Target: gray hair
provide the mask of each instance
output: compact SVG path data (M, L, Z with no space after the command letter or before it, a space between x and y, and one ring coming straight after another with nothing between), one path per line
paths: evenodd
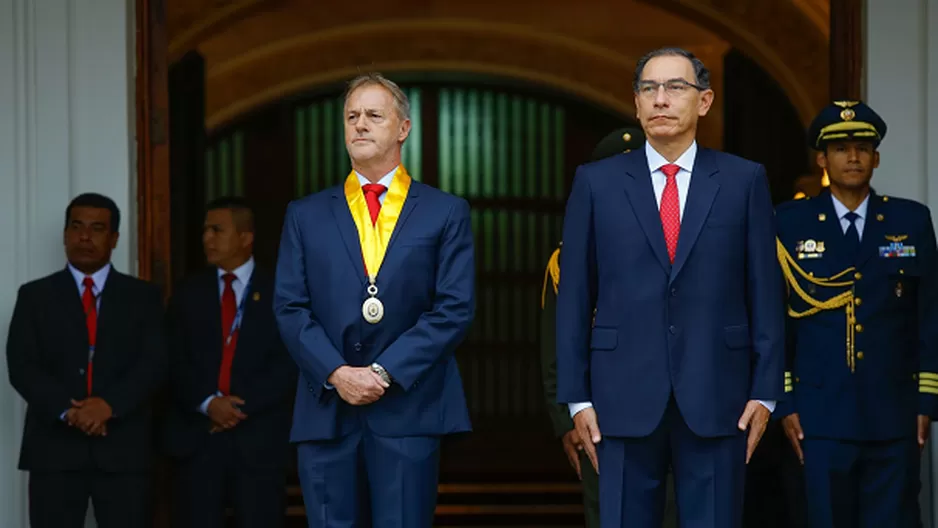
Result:
M633 81L633 91L638 92L642 74L645 66L651 59L663 56L673 56L684 57L692 63L696 78L694 83L706 90L710 88L710 73L702 61L693 54L685 49L673 47L665 47L650 52L640 58L636 66Z
M372 72L357 76L349 82L345 95L345 99L344 104L347 105L350 95L359 88L370 86L380 86L387 90L392 96L400 119L410 119L410 105L408 97L398 85L381 74L376 72Z

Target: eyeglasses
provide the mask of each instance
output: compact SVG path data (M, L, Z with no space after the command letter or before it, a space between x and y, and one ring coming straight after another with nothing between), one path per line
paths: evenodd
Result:
M686 95L692 88L702 92L706 88L682 79L671 79L663 82L651 81L650 80L638 82L638 92L640 96L648 99L652 99L657 95L659 88L663 86L668 97L677 98Z

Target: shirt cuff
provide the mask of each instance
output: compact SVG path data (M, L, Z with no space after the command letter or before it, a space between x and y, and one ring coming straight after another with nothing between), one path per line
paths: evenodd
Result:
M762 401L764 400L757 400L760 404L764 406L771 413L773 413L776 407L776 401L772 400Z
M217 397L222 396L219 392L206 398L200 406L199 409L201 413L207 416L208 414L208 407L212 400Z
M571 418L581 411L588 408L592 407L592 402L581 402L579 403L572 403L568 404L568 406Z
M325 389L329 390L333 390L335 388L327 382L324 382L323 385Z

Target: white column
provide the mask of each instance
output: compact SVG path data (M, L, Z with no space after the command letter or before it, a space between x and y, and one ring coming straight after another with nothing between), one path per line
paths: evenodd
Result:
M122 211L121 237L113 259L117 269L136 274L135 228L134 63L135 58L133 0L0 0L0 338L4 344L18 285L61 269L65 263L62 242L65 209L70 198L90 190L112 197ZM4 354L0 378L0 528L27 528L26 477L16 469L26 406L9 384Z
M864 71L865 99L886 121L888 128L887 135L881 147L881 165L874 175L873 185L879 192L917 200L931 207L933 219L938 226L938 130L938 103L933 99L938 92L938 0L865 0L865 66ZM938 518L938 427L933 426L931 442L923 459L921 503L924 527L935 526Z

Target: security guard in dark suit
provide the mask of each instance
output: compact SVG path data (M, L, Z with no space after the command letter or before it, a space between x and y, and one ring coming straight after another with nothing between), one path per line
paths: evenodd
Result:
M586 519L586 528L599 528L598 476L582 448L567 406L556 403L556 300L560 275L559 262L560 246L550 256L545 274L541 302L540 344L542 377L547 408L556 436L561 438L564 450L571 464L582 481ZM596 146L591 157L594 161L641 147L645 144L642 129L629 127L615 130L604 137ZM664 527L676 526L676 510L673 487L669 485Z
M873 171L879 164L878 146L886 133L886 123L861 101L836 101L821 112L811 125L808 137L830 179L830 189L811 199L788 202L777 208L779 261L788 286L788 363L785 378L786 398L778 404L775 415L782 418L784 430L804 467L810 525L818 527L914 527L918 521L919 454L927 439L930 422L938 413L938 259L932 219L927 207L914 201L876 194L869 186Z

